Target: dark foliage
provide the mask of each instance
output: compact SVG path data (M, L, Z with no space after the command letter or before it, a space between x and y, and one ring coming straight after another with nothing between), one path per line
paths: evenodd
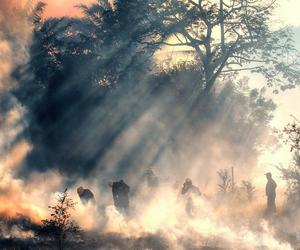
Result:
M283 132L286 138L286 142L290 144L291 146L291 152L294 150L299 151L300 149L300 127L298 122L294 121L293 123L289 123L283 130Z
M229 140L236 144L242 141L254 146L256 136L260 134L259 130L267 124L275 107L274 103L264 97L264 91L247 90L246 83L241 87L228 84L220 92L206 96L200 94L205 88L204 82L199 81L203 75L198 64L182 64L166 69L154 69L151 56L157 50L164 39L175 30L175 23L163 18L173 13L166 13L163 1L159 7L150 1L116 1L113 6L105 1L100 1L90 6L81 6L85 14L83 19L71 18L50 19L44 20L38 19L34 30L29 63L16 70L14 76L21 83L15 94L23 105L27 108L26 119L28 125L23 134L34 147L27 157L20 174L27 175L33 170L45 171L50 168L57 168L64 173L68 173L71 181L79 175L87 177L95 171L112 167L116 169L115 174L121 177L130 168L134 168L143 160L145 165L155 164L161 159L166 149L179 150L176 144L182 141L184 134L192 129L197 132L207 127L209 123L219 118L224 112L227 114L222 123L225 127L233 121L243 123L243 130L247 132L242 135L235 132L223 134L225 140ZM124 133L146 113L159 107L158 119L167 130L162 131L156 124L149 124L147 134L142 135L137 145L130 145L127 152L120 153L121 158L111 166L106 162L106 156ZM235 111L228 112L221 107L228 105L230 99L237 103L231 105ZM152 154L144 155L154 144L156 149ZM258 134L249 138L249 132ZM164 138L164 142L158 142L159 138ZM193 19L187 19L186 26ZM151 139L148 134L156 134ZM248 107L239 113L244 108L243 104Z
M157 7L164 15L163 19L167 22L174 23L174 28L172 34L174 38L172 42L164 41L165 44L171 46L183 46L188 47L195 53L195 58L198 62L199 70L202 74L201 80L201 84L204 84L206 92L210 92L217 82L216 80L229 73L236 73L240 71L248 71L254 73L259 73L265 77L269 86L272 86L275 90L279 89L283 90L295 87L299 84L300 75L299 72L299 54L294 45L291 31L285 28L273 31L270 26L270 20L279 1L269 0L258 1L244 0L217 1L169 0L164 2L164 5L157 4Z
M42 225L38 231L37 229L37 236L53 240L57 242L58 249L60 250L64 249L65 243L66 241L70 240L74 241L78 240L79 234L79 228L72 220L70 212L70 209L74 209L75 204L72 200L68 195L67 190L66 190L60 195L58 195L57 204L53 206L48 206L51 212L50 219L46 219L42 220Z

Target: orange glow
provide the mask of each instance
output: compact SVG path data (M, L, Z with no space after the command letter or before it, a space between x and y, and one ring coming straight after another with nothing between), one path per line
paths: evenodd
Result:
M52 17L74 16L81 16L81 12L80 8L75 7L81 4L85 4L88 5L92 3L96 3L96 1L94 0L42 0L46 5L45 14L45 18ZM17 8L17 9L25 6L28 0L1 0L1 5L13 7L11 8ZM40 1L40 0L32 0L33 5L34 4Z
M96 1L92 0L46 0L44 1L47 5L45 11L45 17L53 17L72 16L80 16L81 14L81 10L74 6L77 6L81 4L89 4Z

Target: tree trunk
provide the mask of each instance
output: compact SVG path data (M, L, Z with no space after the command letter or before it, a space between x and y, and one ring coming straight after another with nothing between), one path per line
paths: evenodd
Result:
M209 94L211 91L215 81L211 80L207 80L209 81L206 81L206 85L204 91L206 94Z
M210 66L210 62L205 62L206 64L204 74L205 83L205 87L204 91L206 94L210 93L211 90L215 82L215 78L212 70Z

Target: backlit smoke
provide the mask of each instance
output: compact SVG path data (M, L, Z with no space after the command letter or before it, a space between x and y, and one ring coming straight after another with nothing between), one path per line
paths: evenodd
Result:
M31 26L27 19L26 13L11 6L9 1L1 1L0 6L0 190L0 213L8 216L15 217L18 213L29 216L34 220L38 222L43 214L40 207L32 203L35 198L33 193L36 192L36 186L29 186L35 182L26 183L15 175L22 166L22 162L31 148L31 144L20 136L26 126L26 121L24 117L26 110L17 100L14 96L13 92L18 84L11 76L12 73L17 66L26 63L28 56L27 50L30 45L31 37Z

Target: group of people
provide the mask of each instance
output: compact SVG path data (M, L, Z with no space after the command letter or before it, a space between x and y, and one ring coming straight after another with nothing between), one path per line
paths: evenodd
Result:
M130 188L122 179L119 181L110 181L108 184L112 191L114 205L118 212L124 215L128 215L129 213L130 204L129 199ZM196 214L194 200L201 195L199 188L195 186L190 178L187 178L183 184L183 185L179 194L187 198L186 199L185 210L188 216L192 217ZM276 189L277 185L275 181L274 181L270 172L265 174L267 179L266 189L267 203L266 214L268 215L273 214L276 210L275 197L276 199ZM96 203L94 195L90 190L82 187L78 187L77 192L81 201L83 205L85 205L90 202L94 204ZM159 180L151 168L146 171L146 181L148 188L157 188L159 184Z
M129 212L129 197L130 187L122 180L114 182L110 181L108 184L112 189L113 198L115 207L120 213L124 214L128 214ZM86 189L81 186L77 188L77 193L83 205L87 205L90 201L92 204L96 204L96 203L94 195L90 189Z

